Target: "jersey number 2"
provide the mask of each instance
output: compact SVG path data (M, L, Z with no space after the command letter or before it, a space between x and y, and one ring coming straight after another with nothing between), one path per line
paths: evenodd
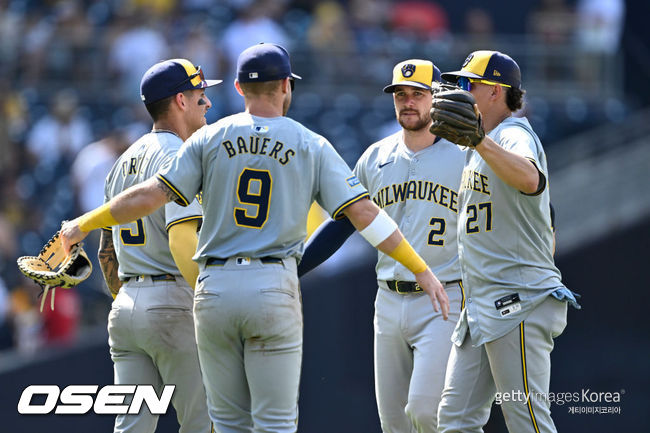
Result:
M434 239L435 236L440 236L445 234L446 228L446 223L445 219L441 218L431 218L429 225L434 228L429 232L428 241L428 245L444 246L444 238Z
M260 170L244 168L239 177L237 187L237 196L240 204L245 205L256 206L255 212L248 213L250 209L238 207L234 207L234 218L237 225L252 228L261 229L267 221L270 207L271 194L272 188L272 178L269 170Z
M120 236L122 241L124 245L140 246L145 244L145 234L144 227L142 219L136 220L137 227L135 234L131 228L120 228Z

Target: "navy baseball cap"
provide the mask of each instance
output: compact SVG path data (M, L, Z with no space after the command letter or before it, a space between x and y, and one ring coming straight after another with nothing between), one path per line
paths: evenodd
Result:
M399 63L394 67L392 83L382 89L386 93L394 93L396 86L409 86L421 88L431 91L432 85L434 81L441 82L441 72L431 61L418 59L410 59Z
M442 78L451 82L456 82L459 77L464 77L483 80L499 84L503 84L519 89L521 88L521 74L519 66L512 58L507 55L497 51L490 51L483 50L473 52L466 58L462 66L461 70L457 71L443 73Z
M145 105L155 102L176 94L187 90L207 88L219 84L223 80L205 80L200 66L194 66L189 60L177 58L163 61L154 65L145 72L142 79L140 88L141 98Z
M274 44L261 43L250 47L243 51L239 56L237 63L237 80L242 83L249 82L262 82L283 79L289 77L296 79L302 78L292 72L289 58L289 54L286 49L281 46Z

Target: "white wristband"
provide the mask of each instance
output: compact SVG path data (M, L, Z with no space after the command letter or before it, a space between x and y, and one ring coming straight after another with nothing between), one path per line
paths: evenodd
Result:
M384 212L381 208L380 211L370 224L365 228L359 232L373 247L375 247L388 238L398 227L394 220Z

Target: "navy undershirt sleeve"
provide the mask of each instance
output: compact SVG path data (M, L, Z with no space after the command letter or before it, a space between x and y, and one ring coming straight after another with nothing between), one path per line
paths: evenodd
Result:
M555 210L552 204L549 201L551 220L551 226L553 230L554 232L555 230Z
M319 227L313 234L306 245L304 254L298 268L298 276L300 277L313 269L325 261L335 253L354 232L355 228L347 217L337 220L330 220Z

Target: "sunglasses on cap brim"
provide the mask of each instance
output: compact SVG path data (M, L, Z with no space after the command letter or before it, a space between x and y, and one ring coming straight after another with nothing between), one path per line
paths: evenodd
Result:
M480 83L488 85L497 85L508 88L513 86L488 80L463 77L462 76L457 78L457 85L463 90L470 91L472 87L471 84L474 83Z
M185 79L173 87L172 88L172 89L176 89L181 86L197 77L197 76L200 77L201 82L205 82L204 74L202 70L200 65L195 67L196 71L190 75Z

